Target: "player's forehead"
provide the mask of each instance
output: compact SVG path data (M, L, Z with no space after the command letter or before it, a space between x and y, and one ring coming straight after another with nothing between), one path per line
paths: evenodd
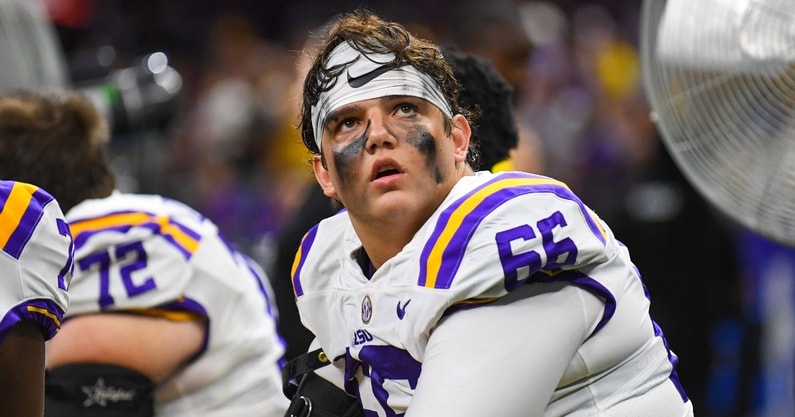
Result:
M404 103L422 107L433 104L426 100L418 97L406 95L389 95L363 100L351 103L345 104L329 112L326 120L336 120L348 114L358 113L373 107L390 107Z

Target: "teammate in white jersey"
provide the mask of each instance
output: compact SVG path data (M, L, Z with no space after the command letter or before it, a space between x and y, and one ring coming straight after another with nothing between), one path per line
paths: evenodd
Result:
M692 406L674 370L677 360L648 313L649 299L627 249L613 235L608 226L562 183L551 178L516 172L475 172L478 156L471 149L468 113L457 104L458 84L436 46L411 35L402 27L362 10L344 16L326 39L305 80L301 126L304 143L312 153L315 176L327 196L337 199L347 210L321 222L304 237L293 266L293 284L301 317L332 364L315 371L359 401L365 416L692 416ZM322 397L331 391L303 381L290 409L299 414L325 407Z
M44 400L45 341L51 339L59 329L69 300L67 292L71 277L73 247L71 234L58 204L52 196L44 190L33 185L14 181L0 180L0 416L42 416ZM6 132L0 129L0 138Z
M47 346L46 417L111 415L115 416L225 416L282 416L288 404L281 391L280 367L284 348L275 329L275 309L268 280L258 265L228 244L211 221L181 203L160 196L128 194L114 191L114 180L103 153L108 130L89 101L74 93L55 94L22 92L0 97L0 126L14 126L0 143L0 159L9 163L0 165L0 175L25 176L50 190L63 206L74 238L74 278L70 288L71 303L58 337Z

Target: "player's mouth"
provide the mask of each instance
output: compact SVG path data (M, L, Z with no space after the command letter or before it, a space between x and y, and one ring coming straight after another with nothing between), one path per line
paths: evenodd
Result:
M399 165L395 162L391 160L384 160L376 163L373 167L371 174L370 181L375 181L389 177L401 174L404 172Z

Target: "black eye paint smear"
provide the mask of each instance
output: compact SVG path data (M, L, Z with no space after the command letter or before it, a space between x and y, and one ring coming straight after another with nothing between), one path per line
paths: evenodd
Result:
M426 157L426 166L430 169L434 169L435 173L435 180L437 184L443 183L444 177L438 166L437 159L437 155L438 151L436 145L436 141L430 133L418 127L408 135L407 139L408 143L415 147L418 151Z
M334 160L340 179L344 185L347 181L345 180L355 173L355 165L361 160L363 152L369 132L369 128L365 130L364 134L352 142L344 146L336 144L332 145L332 152ZM433 169L435 173L435 180L438 185L444 181L444 176L438 166L437 159L438 152L435 139L430 133L419 127L407 135L407 142L426 157L426 165L429 169Z
M332 154L341 182L345 184L347 178L355 173L355 166L361 159L363 150L366 142L369 129L366 129L364 134L351 143L344 146L337 144L332 145Z

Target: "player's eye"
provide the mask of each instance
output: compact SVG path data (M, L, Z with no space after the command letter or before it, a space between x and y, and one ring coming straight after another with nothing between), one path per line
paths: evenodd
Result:
M336 129L339 132L344 132L348 131L352 129L356 126L356 120L352 118L348 118L343 120L337 124Z
M400 115L411 115L415 113L416 111L416 106L413 105L409 103L403 103L397 106L397 113Z

